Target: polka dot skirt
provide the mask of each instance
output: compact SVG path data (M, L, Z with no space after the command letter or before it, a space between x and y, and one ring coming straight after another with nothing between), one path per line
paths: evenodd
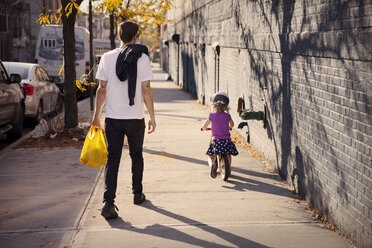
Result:
M221 139L219 140L213 140L206 153L206 155L212 156L224 154L230 154L234 156L238 155L238 152L235 145L231 140L232 139Z

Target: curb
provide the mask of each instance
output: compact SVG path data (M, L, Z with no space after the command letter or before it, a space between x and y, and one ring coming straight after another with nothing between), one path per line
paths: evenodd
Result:
M30 132L23 136L19 139L12 143L2 150L0 152L0 160L7 154L9 150L10 150L22 142L26 139L30 137L33 133L35 129L31 131Z
M35 125L35 128L28 133L12 143L5 148L0 151L0 160L12 149L16 146L21 143L28 138L33 135L34 131L36 127ZM78 108L82 105L85 104L86 101L90 101L90 98L87 98L81 101L77 102L77 106ZM64 114L64 107L63 109L61 114ZM57 116L53 118L55 118L59 116L58 114Z

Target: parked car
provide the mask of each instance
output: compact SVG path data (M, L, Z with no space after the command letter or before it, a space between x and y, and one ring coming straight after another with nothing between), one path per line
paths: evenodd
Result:
M25 99L25 93L20 85L21 80L21 76L18 74L10 74L10 76L0 60L0 134L6 133L9 140L16 140L22 136L25 105L24 101Z
M25 116L34 118L38 122L45 117L46 114L52 113L62 106L62 99L59 88L57 87L56 82L53 81L47 73L40 65L32 63L10 62L3 62L4 66L9 73L15 73L21 75L21 86L24 87L26 93L25 104Z
M95 83L91 86L87 84L83 81L76 82L76 99L79 101L84 99L90 96L90 88L92 88L92 94L94 95L98 87L98 83L94 82L92 83ZM51 80L56 84L60 91L62 96L64 96L65 92L64 91L64 82L61 82L60 78L57 76L50 76Z

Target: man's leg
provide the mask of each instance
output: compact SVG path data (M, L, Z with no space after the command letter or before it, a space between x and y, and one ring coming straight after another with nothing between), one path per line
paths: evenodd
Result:
M145 128L145 124L144 119L140 120L130 120L127 126L126 135L127 133L130 154L132 161L132 188L133 194L137 195L141 195L143 190L142 182L143 176L144 163L143 158L143 145Z
M124 131L120 130L121 124L121 120L118 120L106 118L105 125L106 123L105 129L108 146L107 145L108 153L108 160L107 164L105 168L105 183L104 202L107 202L114 205L114 200L116 196L117 183L118 171L122 152L124 136Z

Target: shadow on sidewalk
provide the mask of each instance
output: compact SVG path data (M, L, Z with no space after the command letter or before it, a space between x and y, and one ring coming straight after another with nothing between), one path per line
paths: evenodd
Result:
M233 173L227 183L231 185L231 186L222 185L223 188L235 190L240 191L253 191L281 196L292 198L295 196L290 192L290 191L278 186L276 186L271 184L256 180L247 178L247 177L238 176L234 174Z
M143 149L143 152L155 155L168 157L169 158L180 160L196 164L200 164L205 166L209 166L208 165L206 160L202 160L189 157L187 157L180 155L169 153L164 151L160 151L149 149Z
M228 182L229 186L224 185L223 187L229 189L240 191L253 191L282 196L286 197L293 198L294 195L288 190L282 187L274 185L277 183L281 183L281 179L278 179L278 175L268 173L264 173L245 169L234 167L232 168L233 172ZM247 176L259 177L265 179L269 179L273 180L272 184L250 178ZM243 176L236 175L238 173L243 174Z
M244 169L236 167L233 167L233 173L230 178L227 182L228 185L224 185L221 187L228 189L240 191L253 191L293 198L293 195L290 191L276 185L263 182L263 181L248 178L248 175L255 177L260 177L266 179L271 179L275 181L273 183L277 182L279 183L282 181L277 179L278 175L274 174L265 173ZM164 151L160 151L149 149L144 149L143 152L155 155L162 156L178 160L189 162L193 164L198 164L207 167L209 166L205 160L196 159L191 157L187 157L180 155L169 153ZM240 176L235 173L243 174L243 176Z
M209 248L226 248L231 246L222 245L194 237L177 229L170 226L166 226L159 224L155 224L148 226L143 229L138 228L134 227L131 223L125 221L120 217L113 220L108 221L108 222L112 228L123 229L142 234L150 235L172 240L178 241L189 244ZM225 231L209 225L171 212L153 205L151 201L147 200L141 206L148 209L182 222L186 224L186 226L198 228L204 231L212 234L233 244L234 244L234 247L247 247L264 248L268 248L268 247L245 238ZM174 226L180 226L179 224Z
M162 114L157 112L156 114L157 116L172 117L173 120L175 118L188 119L194 122L195 120L200 121L201 121L207 118L207 117L190 116L181 115L169 114ZM170 112L168 111L167 111L168 113Z
M188 102L196 103L196 100L194 99L186 93L182 91L178 88L158 88L154 86L152 88L154 96L154 103L167 103Z

